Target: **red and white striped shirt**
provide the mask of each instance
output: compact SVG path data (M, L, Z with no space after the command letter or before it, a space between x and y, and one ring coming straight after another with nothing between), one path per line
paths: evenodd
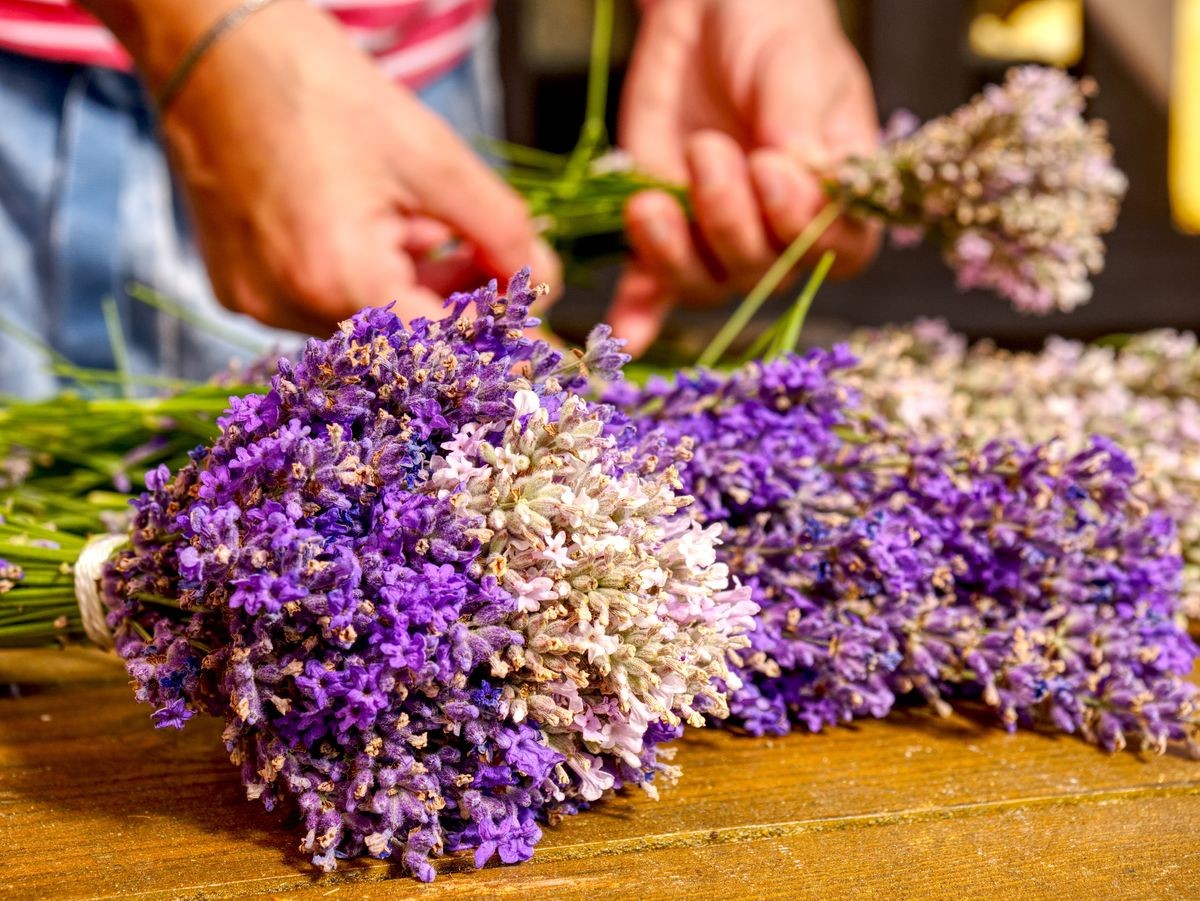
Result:
M491 10L492 0L313 0L340 20L356 44L376 58L382 69L395 80L415 88L456 66L468 55ZM0 0L0 48L31 56L129 70L132 61L113 35L92 17L69 0Z

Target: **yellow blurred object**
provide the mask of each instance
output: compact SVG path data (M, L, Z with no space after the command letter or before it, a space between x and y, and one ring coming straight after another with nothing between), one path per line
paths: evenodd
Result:
M1172 216L1177 227L1186 232L1200 233L1200 0L1175 0L1174 59L1170 105L1168 178Z
M1005 17L989 12L981 12L972 18L968 34L969 46L974 53L984 58L1017 61L1034 61L1062 67L1074 65L1081 59L1083 46L1083 0L1026 0Z

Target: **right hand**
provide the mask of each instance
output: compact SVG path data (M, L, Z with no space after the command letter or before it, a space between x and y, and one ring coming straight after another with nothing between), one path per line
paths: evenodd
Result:
M441 316L442 298L450 291L473 286L490 274L505 279L524 265L532 265L534 279L559 287L560 267L552 251L538 239L523 201L408 91L390 82L348 39L331 17L306 3L284 2L262 9L220 39L205 53L162 118L168 153L189 199L199 241L217 298L228 307L275 326L321 333L362 307L395 302L402 318ZM457 240L453 253L429 254Z
M616 334L627 339L627 351L638 355L655 337L673 305L708 306L750 291L827 202L817 172L847 156L872 152L879 134L871 86L865 67L842 30L835 2L822 0L648 0L625 83L619 140L642 170L688 188L693 221L674 197L658 189L638 193L625 206L627 233L635 257L618 286L609 316ZM843 217L824 234L808 258L813 264L827 248L838 252L834 275L849 275L863 267L879 246L878 228Z

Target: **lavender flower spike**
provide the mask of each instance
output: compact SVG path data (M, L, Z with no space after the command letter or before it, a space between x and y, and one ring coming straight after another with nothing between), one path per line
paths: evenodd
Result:
M1104 259L1103 235L1112 230L1127 186L1125 177L1114 165L1103 122L1083 119L1084 100L1095 90L1092 81L1078 82L1059 70L1037 67L1010 69L1003 84L991 86L950 115L919 126L909 113L896 118L884 132L882 148L873 156L848 160L829 182L830 193L854 212L883 219L899 243L914 243L928 234L940 245L962 288L987 288L1011 300L1020 311L1039 313L1072 310L1092 297L1090 277L1102 271Z
M939 321L921 321L911 326L858 332L850 342L860 361L847 376L875 412L922 434L937 435L974 445L1005 436L1042 443L1060 435L1070 451L1082 450L1097 433L1120 442L1142 474L1133 490L1148 507L1168 513L1177 524L1185 558L1181 612L1200 619L1200 375L1200 353L1195 335L1162 330L1131 337L1119 349L1052 337L1038 353L1002 351L986 341L971 347Z

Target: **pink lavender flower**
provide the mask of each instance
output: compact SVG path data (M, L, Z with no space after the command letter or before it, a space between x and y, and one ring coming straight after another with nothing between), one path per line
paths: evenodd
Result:
M830 181L830 193L855 213L884 220L899 244L910 245L926 234L940 245L962 288L987 288L1011 300L1019 310L1036 313L1071 310L1091 298L1090 277L1102 271L1104 259L1103 235L1112 230L1128 183L1114 166L1103 123L1083 119L1085 100L1095 89L1090 81L1079 82L1060 71L1036 66L1011 69L1002 85L993 85L953 113L920 126L910 113L898 114L884 131L882 148L873 156L848 160Z
M1171 742L1194 742L1197 689L1185 680L1198 651L1176 621L1180 559L1170 518L1146 511L1134 494L1136 471L1124 453L1104 439L1094 439L1074 455L1055 444L1032 446L997 440L973 450L892 430L862 408L845 375L855 360L842 349L749 366L728 376L704 372L612 392L636 419L637 431L626 436L651 460L685 436L693 440L691 457L681 469L684 486L698 498L696 515L724 527L718 555L749 585L761 610L749 649L739 655L741 686L729 699L733 720L754 734L787 732L795 722L814 730L861 716L884 716L900 696L921 698L941 711L966 700L992 707L1006 727L1047 726L1082 735L1112 750L1131 740L1158 751Z
M531 300L527 272L515 277L505 298L491 288L452 298L446 319L403 324L388 310L363 311L328 341L312 341L296 364L282 360L269 392L231 401L219 440L174 476L155 470L137 507L130 548L110 563L105 584L119 651L159 726L180 726L197 713L224 718L226 744L252 799L297 807L307 830L301 845L326 869L339 857L395 854L422 880L434 877L430 859L447 850L472 849L479 867L494 855L508 863L529 858L547 817L578 810L618 786L668 784L676 771L659 760L659 744L676 736L682 724L727 711L722 687L739 684L726 662L753 612L743 590L729 590L726 568L715 561L715 533L692 525L673 473L640 473L604 429L616 412L578 397L589 373L612 379L625 359L603 328L594 333L584 354L570 359L524 337Z

